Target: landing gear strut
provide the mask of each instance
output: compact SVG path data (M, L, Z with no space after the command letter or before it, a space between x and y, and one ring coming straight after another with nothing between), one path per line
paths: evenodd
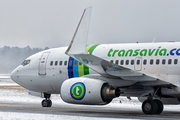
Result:
M44 98L45 98L41 103L43 107L51 107L52 105L52 101L50 99L51 94L44 93Z
M163 108L163 103L159 100L157 99L153 100L151 95L150 95L147 100L144 101L142 105L142 111L146 114L150 114L148 115L152 114L150 115L155 114L161 114L163 110L164 106Z

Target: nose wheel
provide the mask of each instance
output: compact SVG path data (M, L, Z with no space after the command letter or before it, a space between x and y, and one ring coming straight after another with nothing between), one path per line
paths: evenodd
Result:
M44 93L44 98L45 98L41 103L42 107L51 107L52 105L52 101L50 99L51 94Z
M51 107L52 105L52 101L50 100L44 99L41 103L43 107Z

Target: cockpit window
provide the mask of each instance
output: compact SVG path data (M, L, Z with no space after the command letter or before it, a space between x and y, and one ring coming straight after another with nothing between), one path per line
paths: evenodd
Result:
M30 62L30 60L24 60L24 61L21 65L25 66L29 64Z

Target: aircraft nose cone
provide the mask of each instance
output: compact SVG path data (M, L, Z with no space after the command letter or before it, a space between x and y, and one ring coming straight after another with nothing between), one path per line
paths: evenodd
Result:
M16 82L17 78L17 74L16 76L17 70L15 70L13 71L12 72L10 76L12 80Z

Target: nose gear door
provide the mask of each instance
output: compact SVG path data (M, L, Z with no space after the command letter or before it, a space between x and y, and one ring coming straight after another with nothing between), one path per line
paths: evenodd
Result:
M39 67L38 74L41 75L46 75L46 64L48 57L50 53L51 52L47 52L43 53L40 59L39 63Z

